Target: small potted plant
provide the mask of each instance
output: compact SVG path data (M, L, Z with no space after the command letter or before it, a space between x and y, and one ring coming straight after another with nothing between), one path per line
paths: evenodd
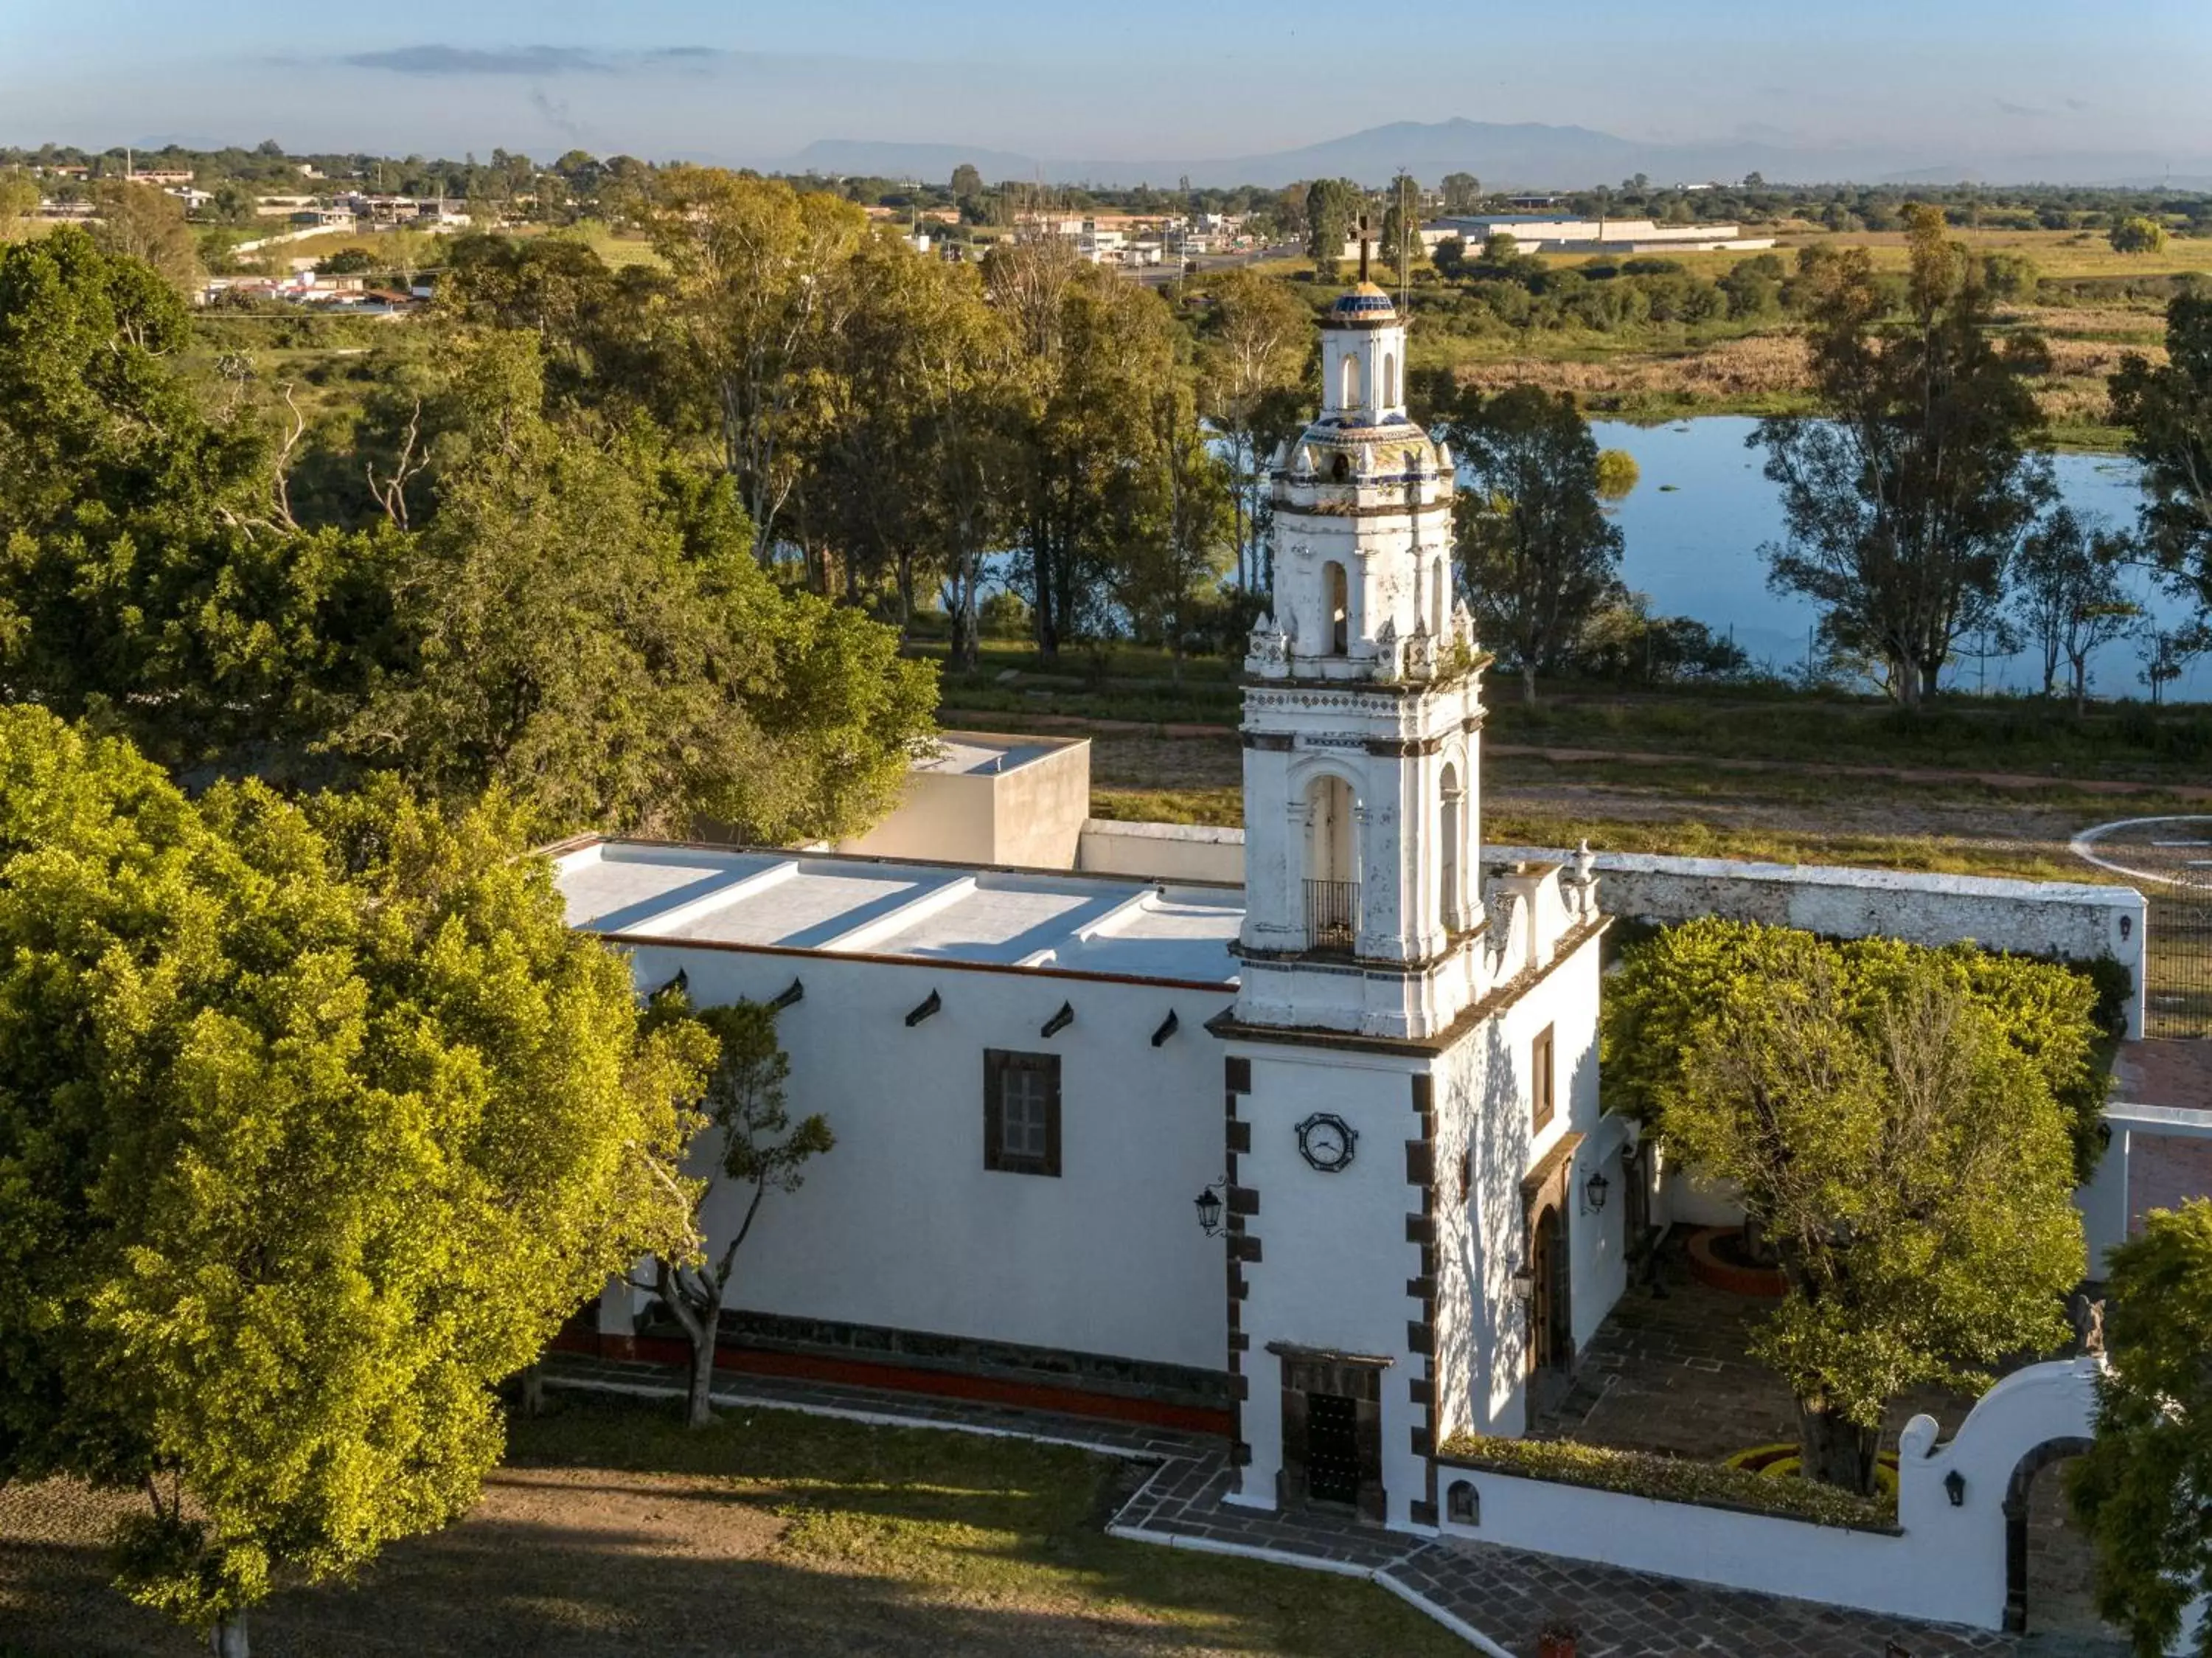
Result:
M1538 1658L1576 1658L1579 1630L1571 1618L1554 1616L1540 1629L1538 1636Z

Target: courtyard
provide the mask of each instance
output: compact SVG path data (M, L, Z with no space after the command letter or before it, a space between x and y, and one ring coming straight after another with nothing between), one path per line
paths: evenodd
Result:
M1756 1448L1793 1443L1798 1432L1796 1403L1786 1385L1746 1352L1749 1338L1772 1301L1717 1289L1693 1278L1679 1239L1661 1255L1654 1285L1633 1284L1580 1354L1571 1375L1542 1391L1531 1432L1537 1437L1562 1438L1713 1462ZM2126 1645L2096 1618L2091 1597L2093 1557L2088 1541L2066 1515L2061 1462L2038 1473L2029 1490L2028 1634L2035 1638L2027 1649L2121 1658ZM1899 1430L1916 1414L1936 1417L1944 1437L1954 1433L1972 1407L1972 1397L1947 1390L1922 1387L1893 1405L1885 1423L1881 1452L1894 1454Z

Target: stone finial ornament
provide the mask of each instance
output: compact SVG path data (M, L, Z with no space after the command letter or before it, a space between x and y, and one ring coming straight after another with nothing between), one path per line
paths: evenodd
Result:
M1249 639L1248 646L1247 669L1250 673L1279 674L1286 669L1291 643L1290 637L1275 625L1271 613L1263 613Z

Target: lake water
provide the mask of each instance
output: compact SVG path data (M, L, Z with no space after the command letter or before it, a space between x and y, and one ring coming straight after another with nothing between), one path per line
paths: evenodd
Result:
M1626 450L1637 460L1641 476L1635 491L1617 509L1626 542L1622 576L1630 588L1649 594L1656 613L1689 616L1735 639L1758 662L1783 672L1804 664L1817 608L1807 600L1770 592L1760 546L1781 539L1784 526L1778 490L1763 476L1764 453L1745 443L1757 423L1748 418L1707 417L1656 428L1603 421L1593 424L1600 445ZM2141 498L2133 463L2119 456L2062 454L2053 458L2061 495L2079 514L2100 515L2122 529L2133 525ZM2033 692L2042 686L2039 651L1955 661L1944 671L1943 684L1953 690ZM2138 643L2128 638L2102 648L2091 660L2090 691L2103 697L2148 697ZM2212 700L2212 658L2199 657L2163 693L2170 699ZM2186 620L2186 607L2157 592L2147 577L2133 575L2134 596L2164 626Z

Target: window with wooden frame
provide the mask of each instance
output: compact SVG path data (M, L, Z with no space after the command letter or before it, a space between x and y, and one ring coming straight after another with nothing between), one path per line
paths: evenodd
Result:
M1554 1027L1548 1026L1535 1036L1532 1044L1530 1082L1533 1130L1541 1131L1553 1119L1555 1106Z
M985 1167L989 1170L1058 1177L1061 1173L1060 1056L991 1049L985 1051Z

